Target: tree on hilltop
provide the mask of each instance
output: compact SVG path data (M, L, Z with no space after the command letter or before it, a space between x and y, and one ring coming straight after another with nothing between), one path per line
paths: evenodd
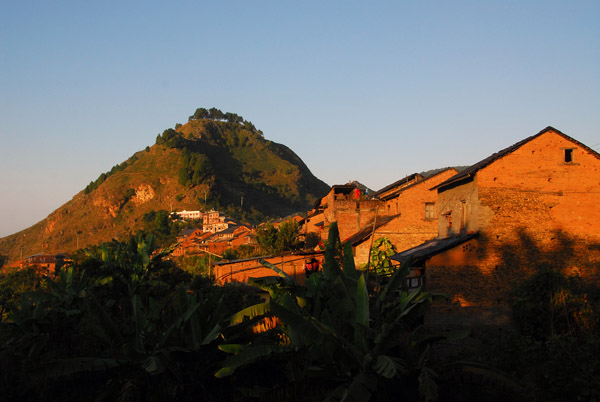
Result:
M220 110L214 107L213 107L208 111L211 119L219 120L223 120L225 118L225 114Z
M209 118L209 112L207 109L203 108L198 108L193 115L189 117L189 121L194 120L202 119L206 119Z

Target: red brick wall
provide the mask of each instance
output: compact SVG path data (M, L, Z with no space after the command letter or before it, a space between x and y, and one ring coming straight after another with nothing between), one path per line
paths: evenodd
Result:
M384 237L388 238L396 248L398 252L414 247L438 236L438 219L425 219L425 203L437 203L437 190L429 190L459 172L454 169L449 169L405 189L395 197L385 202L384 206L379 209L378 216L401 214L388 223L376 229L374 240ZM355 248L355 262L357 266L367 263L371 240L366 240Z
M517 150L478 171L473 182L439 193L439 207L452 210L453 230L444 230L444 218L439 219L440 234L455 234L465 212L466 230L478 230L481 235L478 241L472 241L474 250L466 262L460 258L461 246L437 256L427 262L427 289L451 294L451 302L432 311L433 320L452 321L459 315L464 323L501 324L508 322L510 313L509 302L512 284L521 281L541 266L551 266L568 273L577 272L593 281L600 281L600 210L597 206L600 195L600 160L558 134L549 132L534 139ZM575 148L572 164L564 164L564 148ZM461 212L460 204L463 199L465 207Z
M228 282L247 282L250 277L254 278L277 275L274 271L261 265L257 259L243 261L214 266L213 275L217 283L222 284ZM317 259L321 268L323 261L323 254L320 253L312 255L290 255L264 258L264 260L273 264L295 279L302 285L305 277L304 272L305 262L313 257Z
M338 200L333 203L329 203L324 212L325 222L325 232L328 232L329 225L333 222L337 222L341 240L344 240L356 233L363 227L372 221L375 217L376 213L383 214L383 202L378 200Z

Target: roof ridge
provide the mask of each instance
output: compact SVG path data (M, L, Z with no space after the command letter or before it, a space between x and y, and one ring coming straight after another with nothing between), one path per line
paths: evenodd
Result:
M549 132L553 132L561 136L569 141L573 142L592 153L592 155L600 159L600 154L584 144L569 136L557 129L551 126L548 126L536 134L535 134L519 141L510 146L503 149L472 165L441 183L436 186L432 187L432 190L440 188L463 179L469 178L482 168L484 168L497 160L515 151L527 143L544 134Z

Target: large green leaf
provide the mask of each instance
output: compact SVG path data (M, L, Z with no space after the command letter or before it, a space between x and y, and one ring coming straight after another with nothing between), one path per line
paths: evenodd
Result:
M291 277L281 269L275 265L266 261L262 259L259 259L258 262L262 265L278 273L279 275L280 276L284 278L291 283L294 282L293 278Z
M431 369L427 367L423 367L420 371L418 378L419 386L419 393L423 398L426 402L433 401L437 400L438 394L438 387L436 382L437 374Z
M372 393L376 389L377 383L376 379L373 378L366 374L361 372L352 379L352 381L345 392L340 402L368 402L371 398Z
M310 343L318 343L322 337L322 333L320 330L320 326L314 324L318 322L314 319L307 319L302 315L283 306L275 302L271 302L271 310L288 328L290 339L299 345Z
M356 346L366 349L366 341L364 335L365 331L369 326L369 298L364 275L361 274L358 281L356 292L356 305L355 338L354 342Z
M57 359L41 365L33 370L32 374L36 377L45 378L49 378L64 377L85 372L103 371L118 367L120 364L118 360L110 358L77 357L77 358Z
M230 375L234 373L236 369L250 364L254 362L268 357L272 354L281 352L285 349L277 345L258 345L254 346L241 348L238 353L227 358L223 363L223 367L215 373L215 377L222 378Z
M397 375L397 365L393 358L389 356L385 355L379 355L373 364L373 370L379 375L383 377L391 379Z
M326 278L330 280L334 280L336 276L340 276L342 272L340 268L338 260L340 257L340 252L339 247L340 243L338 227L337 226L337 222L333 222L330 226L328 238L325 248L325 254L323 266L323 273Z
M405 284L406 277L410 271L410 262L405 262L396 271L392 276L388 283L384 287L378 299L378 305L382 305L392 293L402 289Z
M347 276L353 279L358 279L358 272L356 269L352 249L352 245L348 242L343 243L343 250L344 254L343 259L343 270L346 275Z
M230 324L233 325L243 322L246 318L251 319L261 316L265 315L271 311L271 304L269 301L264 303L260 303L246 308L232 315L230 319Z

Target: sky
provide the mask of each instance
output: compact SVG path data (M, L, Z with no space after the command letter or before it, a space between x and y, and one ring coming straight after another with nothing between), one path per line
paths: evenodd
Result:
M269 140L287 145L303 159L314 175L330 185L356 180L376 190L412 173L448 166L470 165L550 125L600 151L600 1L588 1L426 1L185 1L0 1L0 237L15 233L45 218L101 174L154 142L157 134L185 121L200 106L235 113L252 122Z

